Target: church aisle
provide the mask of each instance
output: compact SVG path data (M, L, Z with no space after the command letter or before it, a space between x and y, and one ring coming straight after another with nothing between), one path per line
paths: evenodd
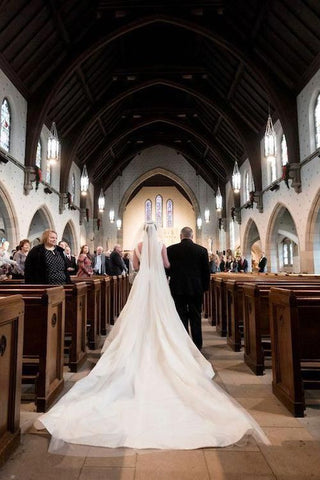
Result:
M22 406L22 441L20 446L0 471L0 480L41 480L45 478L49 480L172 480L293 480L320 480L320 392L311 392L307 396L307 416L303 419L293 418L272 394L271 387L271 369L262 377L255 377L242 361L243 354L233 352L226 346L225 339L218 337L213 329L204 320L204 354L212 362L216 372L216 381L221 385L256 419L271 441L272 446L258 445L252 438L245 444L221 449L211 448L187 451L149 451L121 456L92 456L76 457L52 455L47 453L49 436L45 431L39 432L30 426L38 414L32 412L32 404ZM89 371L98 356L98 352L91 352L90 359L81 372L76 374L66 373L66 389Z

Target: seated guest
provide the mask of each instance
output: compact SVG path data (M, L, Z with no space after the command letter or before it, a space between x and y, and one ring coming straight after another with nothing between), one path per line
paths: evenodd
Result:
M127 272L127 268L122 257L122 250L120 245L116 244L110 256L110 265L111 275L117 276Z
M88 245L83 245L81 248L77 264L78 265L78 269L77 276L80 277L91 277L93 274L92 263Z
M64 253L66 258L67 268L69 275L75 275L77 271L77 261L74 255L71 254L71 247L70 249L69 245L66 245L64 249Z
M103 252L103 248L102 246L98 246L96 251L96 255L94 256L93 263L93 270L94 274L99 275L106 275L106 257L104 253Z
M13 271L12 275L14 279L24 279L25 262L28 254L30 250L30 243L28 239L24 239L20 241L20 242L16 252L15 253L13 259L17 262L13 270Z
M49 228L43 232L41 242L40 244L32 248L28 254L25 263L25 284L51 284L58 285L68 283L70 283L70 279L65 258L64 251L61 247L57 245L57 233Z

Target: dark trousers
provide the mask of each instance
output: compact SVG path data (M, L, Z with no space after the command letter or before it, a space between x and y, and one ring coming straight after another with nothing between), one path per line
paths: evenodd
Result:
M191 335L192 339L195 344L200 351L202 347L201 315L203 295L177 295L173 297L176 308L181 320L187 331L189 334L189 325L190 323Z

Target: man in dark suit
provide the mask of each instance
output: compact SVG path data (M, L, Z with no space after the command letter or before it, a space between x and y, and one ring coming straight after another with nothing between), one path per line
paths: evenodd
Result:
M111 275L115 275L118 276L127 271L127 269L122 256L122 251L121 246L117 244L118 245L115 245L113 250L111 254L110 255L110 264L109 262L110 267Z
M193 230L189 227L184 227L180 233L181 242L177 244L169 246L167 250L170 267L169 271L170 281L170 289L179 315L187 331L189 332L189 322L190 324L191 334L193 341L200 351L202 346L201 312L204 292L208 290L210 277L208 254L207 250L203 247L193 242Z
M69 273L69 275L75 275L77 272L77 262L75 256L71 255L71 250L69 246L67 244L64 248L64 253L66 261L67 267L67 269Z
M262 252L261 258L260 258L258 266L259 270L260 274L261 273L265 272L265 270L267 262L267 258L265 256L264 252Z

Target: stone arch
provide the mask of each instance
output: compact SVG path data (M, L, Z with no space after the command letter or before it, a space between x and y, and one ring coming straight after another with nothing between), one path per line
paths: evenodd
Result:
M9 195L4 185L0 182L0 223L1 239L3 233L9 242L11 247L13 248L19 243L20 239L20 235L18 225L18 216L12 203Z
M38 244L41 238L43 231L49 228L50 229L55 230L53 219L51 214L49 210L46 205L42 205L37 209L32 218L28 231L28 237L30 241L32 246Z
M275 272L282 270L282 266L280 260L280 240L286 237L295 243L295 247L292 271L296 273L300 273L300 248L296 225L292 215L286 205L278 203L274 208L269 220L267 231L268 232L266 240L266 256L268 257L269 269L270 271Z
M119 208L119 218L122 218L125 209L129 199L132 194L137 187L146 180L156 175L162 175L167 177L171 179L181 187L185 191L189 198L195 213L196 219L200 214L200 209L198 201L193 191L182 179L172 172L166 169L159 167L160 168L155 168L144 173L133 182L128 188L124 194L120 203Z
M72 220L69 220L65 226L61 239L67 242L69 245L71 249L72 254L74 254L79 251L79 247L77 239L76 230L74 224Z
M318 275L320 272L320 189L319 189L312 203L308 216L307 227L306 231L305 244L305 266L304 271L317 273Z
M262 247L260 234L257 226L255 222L252 218L249 218L248 222L247 222L243 238L243 242L242 253L246 258L248 262L248 269L251 270L253 261L257 262L260 256L262 251Z

